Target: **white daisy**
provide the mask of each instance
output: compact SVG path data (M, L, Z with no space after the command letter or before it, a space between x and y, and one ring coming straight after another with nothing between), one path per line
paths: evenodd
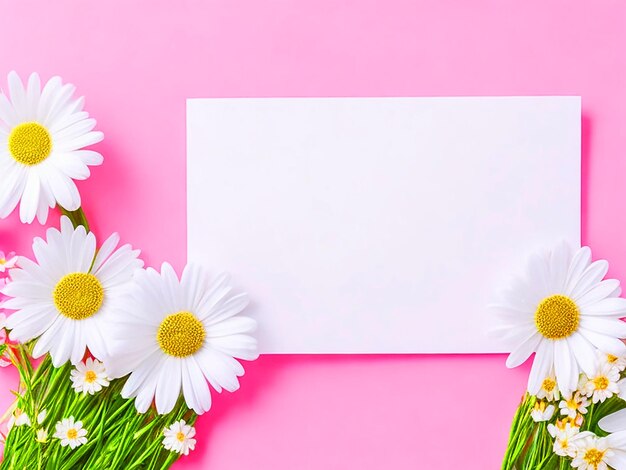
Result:
M100 361L89 358L84 362L86 363L81 362L77 364L75 368L71 371L72 388L74 388L76 392L88 393L92 395L97 392L108 386L109 382L104 366Z
M103 159L101 154L84 148L99 142L103 139L103 134L94 130L96 123L83 109L84 99L72 99L75 87L69 84L63 85L59 77L52 77L41 90L40 77L36 74L31 74L25 87L16 73L12 72L7 76L10 99L4 94L0 94L0 173L4 181L0 188L0 217L4 218L14 210L20 200L20 219L25 223L31 223L36 215L41 224L46 222L48 210L57 204L70 211L77 210L81 204L81 198L74 181L87 179L90 174L89 166L100 165Z
M248 303L246 294L230 295L229 277L222 275L209 284L202 271L192 266L185 267L180 282L170 264L163 264L161 273L151 268L137 273L130 299L112 320L109 336L120 340L112 348L112 355L105 367L113 379L131 373L122 390L124 398L136 397L135 404L138 411L145 412L155 399L157 411L162 414L172 410L182 390L187 405L199 414L208 411L211 405L209 383L218 393L223 389L235 392L239 387L238 377L244 375L244 369L236 359L253 360L258 356L256 340L247 334L255 329L256 322L248 317L238 316Z
M588 398L583 394L577 391L568 398L561 400L559 403L560 414L565 416L571 419L575 419L577 415L582 414L580 415L586 414L588 410L589 402Z
M165 449L185 455L189 455L189 451L194 450L196 441L193 437L195 436L196 432L195 428L187 424L183 419L171 425L169 428L165 428L163 432L164 436L162 443Z
M624 371L626 368L626 356L616 356L612 354L606 353L602 353L601 358L604 362L615 368L620 372Z
M533 408L530 413L532 418L535 422L541 422L550 420L554 414L555 406L546 402L542 400L537 400Z
M507 360L507 367L515 367L526 361L534 351L535 355L528 383L528 391L535 396L540 389L543 379L554 369L560 392L566 396L575 390L581 368L588 376L594 373L597 348L620 357L626 354L626 346L619 338L626 338L626 324L619 319L626 316L626 299L617 297L621 292L618 280L602 280L607 272L608 264L605 260L591 262L591 250L586 246L572 254L566 245L562 244L550 252L530 259L527 279L517 280L506 294L503 302L497 305L503 324L497 331L513 348Z
M139 251L133 251L128 244L116 250L119 239L117 233L107 239L96 254L96 237L81 226L74 229L68 217L61 217L61 231L51 228L47 232L47 242L37 237L32 245L37 263L24 258L21 262L22 268L13 272L13 281L5 286L1 293L14 298L5 301L4 308L18 310L7 319L7 327L11 330L10 339L23 343L39 337L33 351L34 357L39 357L49 351L54 365L58 367L69 359L74 365L83 359L87 348L96 357L102 359L106 354L106 344L103 332L107 319L117 308L123 293L129 288L133 273L144 264L137 258Z
M568 422L564 423L562 426L558 426L559 422L557 420L557 425L549 424L548 427L549 434L555 439L553 446L553 451L560 456L568 456L573 458L576 454L577 449L574 442L574 438L579 432L580 427L574 426Z
M555 401L559 399L559 392L558 390L555 375L551 374L542 381L540 389L537 394L537 398L541 399L545 399L549 401Z
M587 396L592 398L593 403L603 402L614 395L621 393L618 384L620 377L619 371L610 365L605 363L600 366L598 371L589 378L585 386L585 391Z
M72 416L69 418L63 419L56 423L54 437L61 440L61 446L65 447L69 445L71 449L75 448L86 443L87 443L87 437L88 431L84 429L81 421L74 421L74 417Z
M605 437L598 437L590 432L586 431L579 434L573 438L576 448L576 453L572 462L571 466L580 470L607 470L609 467L617 470L626 469L626 432L618 432Z

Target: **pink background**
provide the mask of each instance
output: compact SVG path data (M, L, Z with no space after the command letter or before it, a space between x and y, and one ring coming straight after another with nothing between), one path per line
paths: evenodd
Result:
M0 20L0 73L39 71L46 79L55 73L76 84L106 137L98 147L106 161L81 188L86 211L100 237L119 230L123 240L141 248L150 266L169 260L180 270L185 260L185 97L519 95L571 94L583 97L583 240L593 248L595 256L611 260L611 275L626 281L626 224L621 206L626 197L626 27L626 4L617 0L594 2L568 0L480 1L379 0L165 1L160 0L87 2L83 0L4 2ZM199 421L199 448L177 468L248 469L373 469L385 468L498 469L514 409L524 387L528 367L510 371L504 367L504 356L266 356L248 365L240 392L218 396L211 411ZM22 227L15 215L0 222L0 247L29 255L31 237L44 231L41 226ZM0 405L8 405L15 376L10 370L1 370Z

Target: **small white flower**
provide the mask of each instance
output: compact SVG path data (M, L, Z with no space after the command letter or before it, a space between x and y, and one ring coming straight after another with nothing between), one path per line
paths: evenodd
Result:
M554 414L555 408L553 404L547 404L547 402L540 400L538 400L531 411L531 416L534 421L537 422L549 421Z
M92 395L110 384L104 366L100 361L88 358L85 363L79 362L71 372L72 389L73 387L77 393L81 392L84 394L88 393Z
M87 430L82 427L82 421L74 421L74 417L72 415L70 418L66 418L56 423L54 437L61 440L61 446L65 447L69 445L71 449L75 448L86 443L87 443Z
M37 423L41 425L44 421L46 417L47 413L47 410L44 409L38 414L37 419Z
M19 258L15 254L14 252L9 253L5 255L5 253L0 250L0 273L4 273L16 267Z
M557 421L557 425L551 424L548 425L548 430L550 434L555 440L553 447L555 453L560 456L568 456L573 458L576 454L577 447L576 447L573 439L579 432L579 427L573 425L569 422L561 422Z
M10 418L7 424L7 429L10 430L14 426L31 425L31 421L27 415L22 409L16 408Z
M184 420L181 420L164 429L163 433L165 437L162 442L165 449L181 454L188 455L190 450L194 450L196 441L193 437L195 436L196 432L194 427L187 425Z
M608 470L608 466L612 460L615 454L609 447L606 438L599 438L592 433L588 432L578 434L574 439L576 450L571 466L580 470Z
M48 434L46 430L42 428L38 430L36 434L36 441L43 444L47 442L48 436Z
M589 378L585 386L585 391L587 396L592 398L593 403L603 402L614 395L620 393L620 389L617 382L620 380L620 375L617 369L607 364L602 364L596 374Z
M560 414L569 417L567 418L575 419L578 414L586 414L588 410L586 409L589 405L589 401L587 397L579 392L575 392L569 399L565 399L561 400L559 404Z
M536 396L540 399L545 399L549 401L555 401L559 399L560 395L558 390L555 375L551 374L542 381L541 387Z
M626 356L618 356L608 353L602 353L601 358L603 362L615 368L620 372L624 371L626 368Z

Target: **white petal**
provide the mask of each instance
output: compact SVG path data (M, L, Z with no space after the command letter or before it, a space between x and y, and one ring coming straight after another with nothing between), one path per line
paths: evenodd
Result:
M566 395L575 390L577 385L579 375L577 365L570 350L568 342L566 339L554 341L554 367L559 390Z
M626 299L620 298L608 298L580 308L583 315L602 316L611 316L619 318L626 316Z
M580 278L571 291L571 297L576 300L581 298L601 281L608 271L608 262L604 260L599 260L594 262L585 270Z
M626 409L623 409L616 412L606 416L601 419L598 424L599 424L600 428L607 432L613 433L615 432L626 431Z
M183 392L187 405L194 410L197 414L201 414L209 410L211 406L211 396L209 387L203 376L202 372L192 356L183 362L182 376Z
M608 297L619 288L620 282L614 279L608 279L602 281L578 299L574 299L581 308L595 303Z
M119 242L119 236L117 233L113 233L102 245L96 256L93 266L92 271L95 273L97 273L101 266L112 253Z
M258 351L257 340L251 336L245 335L234 335L225 337L211 338L208 342L210 347L235 358L251 361L257 359L259 355Z
M578 332L574 332L568 339L570 343L572 351L580 367L588 376L592 376L594 374L596 367L596 361L597 351L595 347Z
M15 71L11 71L8 76L8 83L11 101L16 112L17 116L20 121L25 121L28 119L27 114L27 106L26 93L21 80Z
M626 323L619 319L613 318L607 318L587 316L581 316L580 321L580 326L588 330L614 337L626 338Z
M591 250L586 246L580 248L573 256L568 273L565 291L566 294L571 297L573 292L572 292L576 284L591 262Z
M543 381L548 375L553 367L554 361L554 345L552 341L545 339L539 344L529 376L528 383L528 392L535 395L539 390Z
M506 367L513 368L519 366L527 360L533 352L536 352L539 345L543 338L543 336L535 331L531 332L531 335L523 341L511 352L506 361Z
M180 394L181 386L181 359L172 357L168 357L162 364L159 374L155 396L156 407L159 414L167 414L173 409Z
M579 330L580 334L590 342L597 348L602 351L608 353L618 356L626 356L626 346L617 338L607 336L603 334L580 327Z
M202 312L198 317L207 325L213 325L223 321L241 312L248 305L249 301L248 296L244 293L233 296L211 311L207 312Z
M20 205L20 220L24 223L31 223L34 219L37 213L39 203L40 191L40 180L36 170L32 169L28 172L25 186Z

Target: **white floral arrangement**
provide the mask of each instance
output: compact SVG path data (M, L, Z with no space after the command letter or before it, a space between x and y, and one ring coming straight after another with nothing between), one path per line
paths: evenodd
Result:
M543 470L576 468L582 470L626 470L626 346L623 341L626 336L626 299L620 298L621 290L619 281L605 278L609 265L605 260L593 261L589 247L573 250L562 243L550 251L535 255L529 260L526 277L515 279L495 306L502 325L494 332L509 342L512 351L506 362L507 367L517 367L534 355L526 392L514 418L502 470Z
M0 435L5 447L0 469L163 469L196 448L194 421L211 408L211 390L235 392L244 373L240 360L251 361L258 357L256 340L251 336L256 321L240 314L249 302L245 294L232 294L227 274L210 279L203 269L193 265L186 266L180 277L167 262L158 270L143 267L139 252L128 245L119 246L120 237L115 233L100 244L89 228L75 181L88 179L91 167L104 163L102 154L86 148L103 140L102 132L95 131L96 121L83 111L84 99L74 99L75 87L54 76L43 86L34 72L25 85L14 71L8 75L8 94L0 93L0 218L8 217L18 206L22 223L46 223L50 209L57 208L62 214L59 228L49 227L45 237L33 240L34 259L0 252L0 308L0 366L16 366L20 379L15 402L3 417L7 431Z

